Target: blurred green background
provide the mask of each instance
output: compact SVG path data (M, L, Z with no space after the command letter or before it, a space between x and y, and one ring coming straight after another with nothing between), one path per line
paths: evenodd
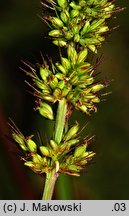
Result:
M41 4L39 0L8 0L4 1L0 0L0 199L41 199L44 182L44 178L35 174L25 167L18 157L18 153L14 145L10 140L10 135L8 125L8 118L11 117L16 123L20 129L25 135L36 134L36 130L39 129L42 135L51 134L51 126L49 121L41 119L39 114L33 110L34 104L34 98L27 92L28 88L23 81L27 79L25 74L18 69L21 65L21 59L27 59L34 64L36 58L41 62L40 51L44 54L57 56L57 48L52 45L49 39L45 37L48 29L38 16L42 14ZM117 6L127 7L125 11L117 15L117 19L113 18L110 23L110 27L119 25L121 26L109 36L101 49L99 50L98 57L103 54L102 64L98 66L97 71L101 73L100 78L110 80L114 80L107 91L112 91L112 94L106 97L106 101L102 102L98 107L98 112L89 117L77 112L73 113L71 121L72 123L76 117L82 126L88 122L88 125L83 133L92 135L97 134L90 148L97 152L97 156L93 161L81 175L81 177L70 177L66 175L59 176L53 199L129 199L129 107L129 17L129 1L116 0Z

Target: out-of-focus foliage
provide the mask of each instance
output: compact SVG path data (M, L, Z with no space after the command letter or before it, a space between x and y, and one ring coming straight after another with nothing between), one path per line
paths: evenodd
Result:
M30 0L26 1L8 0L4 1L0 0L0 5L0 96L0 136L0 163L1 175L0 182L2 186L0 193L0 199L39 199L42 191L44 179L34 174L20 164L16 166L18 159L19 152L10 141L7 122L9 116L16 122L22 132L27 135L39 129L45 140L45 134L50 134L53 126L47 121L40 120L40 116L33 110L34 104L34 98L26 92L30 90L23 81L27 78L25 74L18 69L21 65L20 59L28 59L30 62L41 61L40 50L45 55L53 56L56 60L57 47L54 47L49 39L44 37L47 31L47 26L38 18L37 14L41 15L41 6L39 0ZM59 177L56 188L55 199L129 199L129 185L128 187L129 177L128 169L129 161L129 98L128 94L129 90L129 62L128 58L129 54L129 27L128 23L129 15L128 11L129 3L127 0L124 1L118 0L116 2L118 6L127 7L125 11L117 15L117 19L112 19L110 26L119 25L121 26L109 36L97 56L103 55L101 63L97 68L97 72L103 72L99 75L106 80L114 80L109 88L112 94L104 97L107 100L99 105L98 112L90 117L86 117L82 113L78 114L74 112L72 118L72 123L76 117L82 126L88 122L89 123L83 133L88 134L88 133L97 135L90 148L97 152L96 159L79 178L64 176ZM28 188L28 196L22 193L24 188ZM64 188L60 188L60 181L64 181ZM24 177L24 173L26 173L26 180L23 181ZM21 181L17 176L21 174ZM70 186L66 187L67 183ZM31 190L32 194L29 194Z

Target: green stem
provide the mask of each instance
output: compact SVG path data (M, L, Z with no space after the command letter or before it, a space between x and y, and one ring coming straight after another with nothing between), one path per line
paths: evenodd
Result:
M65 99L63 99L59 101L59 103L57 111L55 126L55 133L54 138L57 144L61 144L59 143L61 142L64 129L66 116L67 108L67 104ZM55 169L52 170L52 171L46 174L46 178L44 190L42 199L45 200L50 200L52 197L54 189L55 183L59 174L55 171Z
M55 183L57 179L59 174L56 173L54 168L52 171L46 174L46 178L44 190L42 200L51 200L52 198L52 197L54 190Z
M65 124L66 115L67 109L67 104L65 98L63 98L63 99L59 101L59 105L58 106L56 119L55 126L55 134L54 138L57 144L61 144L60 143L62 139L63 132Z

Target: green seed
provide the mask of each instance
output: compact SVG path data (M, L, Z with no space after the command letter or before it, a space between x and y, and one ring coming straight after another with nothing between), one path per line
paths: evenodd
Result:
M88 45L88 47L92 52L97 53L97 49L96 49L95 45Z
M15 141L19 144L23 145L24 143L24 137L20 134L13 133L12 136Z
M62 31L57 29L55 29L49 32L49 36L54 37L58 37L62 36Z
M90 24L89 20L87 20L84 25L84 26L81 31L81 35L83 35L87 33L90 28Z
M53 96L49 95L44 95L41 97L45 100L49 102L55 103L55 98Z
M33 140L29 139L26 141L29 151L30 149L30 152L34 153L35 151L36 153L37 147L37 146L35 142Z
M54 75L50 77L50 79L49 84L52 89L55 89L56 88L58 84L58 80L56 76Z
M50 105L44 102L43 101L40 105L40 107L38 109L41 115L51 120L55 119L54 118L53 113L53 111Z
M73 92L71 92L69 93L68 94L67 98L70 102L73 98Z
M69 45L67 51L68 55L68 59L70 59L72 64L75 65L77 60L78 55L77 54L76 50L75 49L72 45Z
M97 35L96 37L88 38L86 38L84 39L87 46L92 45L96 45L100 44L100 42L97 38Z
M38 154L34 154L33 157L33 162L35 163L39 163L39 165L42 161L42 157Z
M63 66L67 71L71 68L71 64L69 60L67 58L61 57L61 62Z
M93 86L91 90L94 94L95 93L99 91L104 88L104 85L102 84L97 84Z
M79 3L79 4L81 7L85 7L86 5L87 4L85 0L80 0Z
M110 30L109 29L108 26L103 26L99 28L97 32L97 33L101 34L106 32Z
M55 45L60 46L58 47L63 47L67 45L67 42L62 39L63 40L57 39L59 40L54 40L53 43Z
M43 81L35 80L35 83L37 87L43 90L48 90L49 89L48 86L43 83Z
M87 57L88 51L86 47L85 49L79 52L78 55L77 64L79 64L83 62L84 62Z
M82 146L78 146L75 150L74 153L74 157L82 157L85 152L86 148L86 145L80 145Z
M24 137L20 134L13 133L12 136L16 143L17 142L21 148L25 151L28 151L28 149L24 141Z
M77 75L76 75L70 79L70 83L73 85L77 85L79 79Z
M51 20L52 25L57 28L60 28L64 26L63 22L58 18L56 17L52 17Z
M65 10L61 12L60 15L61 18L64 23L67 23L69 19L69 15L70 16L67 10Z
M80 35L79 34L75 34L74 36L74 40L75 42L79 42L80 38Z
M65 36L66 40L71 40L72 39L74 35L73 36L73 32L69 31L67 31Z
M19 144L23 151L28 151L28 148L24 145Z
M72 12L70 14L72 18L74 18L78 16L80 12L78 11L80 10L74 9L70 11Z
M50 140L50 144L53 149L53 150L57 151L58 149L58 145L54 140Z
M68 145L73 146L79 142L79 140L77 139L72 139L68 141L67 140L66 145Z
M90 94L88 95L86 95L85 98L90 99L92 99L96 97L96 95Z
M79 111L80 110L86 113L87 111L87 106L85 105L80 105L79 107Z
M93 77L87 78L87 76L83 75L81 76L80 77L80 81L84 81L86 85L90 85L94 82L94 78Z
M40 75L43 80L46 81L47 77L49 76L50 72L47 68L44 68L40 67Z
M62 90L62 96L64 97L69 93L71 89L71 84L70 86L64 87Z
M100 101L101 100L97 97L96 97L91 100L91 101L95 103L99 103Z
M76 165L72 164L74 165L69 165L68 168L69 170L79 172L80 171L80 167Z
M47 95L51 94L51 90L50 89L48 90L42 90L43 95ZM42 94L41 95L42 97Z
M90 152L84 152L82 156L84 158L91 158L97 154L92 151L88 151Z
M83 63L81 63L77 68L77 72L79 76L85 74L86 76L86 73L88 78L89 76L89 74L88 73L93 70L93 68L89 63L85 62Z
M68 73L67 72L66 68L64 66L57 62L56 65L57 68L64 74Z
M105 18L104 20L103 18L99 20L95 20L91 23L90 30L91 31L98 27L99 26L103 23L105 22Z
M67 4L67 0L57 0L59 6L64 9L65 7L66 9L68 2Z
M104 10L105 10L105 12L109 12L113 10L115 6L113 3L111 6L110 4L107 8L106 6ZM107 5L108 5L108 4L107 3ZM107 13L107 14L108 14L109 13Z
M49 147L44 146L40 146L40 150L43 155L44 156L49 157L50 156L50 152L48 148Z
M80 30L78 25L73 25L72 30L74 34L75 36L75 34L79 34L79 30Z
M87 160L86 159L84 160L85 159L82 160L78 163L82 166L86 165L87 164Z
M62 95L61 92L62 91L58 88L56 88L53 93L53 96L54 94L55 98L60 99Z
M78 123L76 124L68 130L68 131L65 135L63 139L63 140L67 141L77 136L77 133L79 129L79 127Z
M57 87L62 90L63 89L65 85L65 81L64 80L60 80L62 81L59 81Z
M28 161L24 163L24 165L29 167L32 168L34 167L34 163L32 161Z
M63 80L64 78L64 74L60 73L56 73L56 75L55 75L59 80Z
M68 75L69 80L70 79L72 78L76 75L76 71L72 70Z
M76 4L73 0L69 5L74 9L76 10L80 10L81 8L81 6Z

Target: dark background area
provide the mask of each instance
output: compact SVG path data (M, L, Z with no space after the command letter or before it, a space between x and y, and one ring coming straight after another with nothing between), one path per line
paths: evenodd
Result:
M34 64L36 58L40 60L40 50L44 54L57 57L57 50L48 38L44 38L48 29L38 16L42 13L40 2L39 0L8 0L4 1L0 0L0 199L41 199L44 181L44 178L35 174L23 165L23 163L19 160L17 150L9 140L10 134L8 126L8 119L10 116L25 135L35 134L38 128L42 134L51 133L51 125L48 121L41 118L39 114L33 110L34 104L34 98L27 92L28 88L24 82L26 75L18 69L21 65L21 59L27 59ZM110 27L120 25L120 27L111 34L97 54L98 58L103 53L103 59L96 71L101 72L100 78L107 80L114 80L106 91L112 91L112 95L106 96L106 101L100 103L98 107L98 112L89 117L86 116L81 113L75 112L72 117L72 123L76 117L82 126L88 122L85 133L91 135L96 134L96 137L92 144L92 149L98 154L91 165L82 173L80 177L72 177L64 175L60 176L55 189L54 199L129 199L129 107L129 18L129 1L116 0L116 5L123 7L127 7L125 11L117 15L117 19L113 18L110 23Z

